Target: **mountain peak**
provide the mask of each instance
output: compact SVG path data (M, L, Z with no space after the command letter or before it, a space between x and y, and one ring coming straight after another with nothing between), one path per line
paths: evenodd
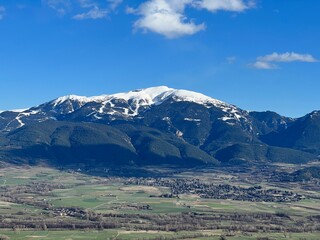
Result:
M89 97L74 95L67 95L28 109L18 112L8 111L8 113L12 113L3 118L6 123L4 127L5 130L12 130L25 125L28 122L41 122L50 119L58 119L77 118L86 119L89 121L111 121L123 119L132 119L136 117L141 117L141 114L154 106L160 105L166 101L175 102L190 102L201 105L206 108L210 108L214 107L218 108L222 111L224 116L222 120L227 122L242 119L246 119L246 113L232 105L223 102L200 93L187 90L176 89L165 86L157 86L148 88L134 90L127 92Z
M142 101L149 105L153 105L153 104L157 105L161 103L169 98L172 98L178 101L197 102L195 103L203 104L210 103L214 105L227 105L226 103L197 92L186 90L170 88L166 86L157 86L143 89L139 89L124 93L121 93L110 95L110 97L123 99L127 101L132 100L136 102Z
M65 95L67 96L63 96L56 99L52 101L52 103L55 107L56 106L65 102L70 101L86 102L90 101L88 100L90 99L84 96L70 95Z
M166 86L160 86L156 87L153 87L142 89L133 90L128 92L120 93L109 95L111 98L115 98L122 99L127 101L132 100L135 102L143 102L147 105L151 105L156 104L163 100L175 90Z
M141 106L145 106L158 105L170 98L179 101L194 102L200 104L207 105L207 104L221 107L222 106L228 106L230 105L221 101L197 92L187 90L177 89L172 88L165 86L156 86L142 89L138 89L127 92L118 93L109 95L104 95L89 97L73 95L69 95L58 98L50 102L54 107L67 102L76 102L81 106L89 102L102 102L106 103L111 101L115 99L120 99L134 104L136 109Z

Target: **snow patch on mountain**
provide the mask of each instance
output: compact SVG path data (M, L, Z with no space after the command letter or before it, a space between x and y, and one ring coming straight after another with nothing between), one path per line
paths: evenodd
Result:
M27 109L25 110L21 110L11 111L17 113L18 113L15 118L14 118L10 121L9 121L4 129L5 131L9 131L12 129L16 128L20 128L24 126L25 124L23 118L27 118L31 116L31 115L35 115L41 112L38 110L33 110Z
M139 114L141 108L144 109L153 105L159 105L170 98L178 102L192 102L203 105L208 108L215 106L221 108L228 109L232 108L230 105L218 100L196 92L185 90L179 90L163 86L153 87L144 89L140 89L128 92L109 95L109 97L105 96L107 98L103 104L110 103L115 99L120 99L126 101L130 105L131 111L128 115L135 116Z
M81 96L73 95L66 95L68 96L63 96L56 99L52 101L51 100L51 104L55 107L66 102L77 102L82 105L83 105L90 102L100 102L104 100L105 99L105 95L92 97Z
M196 92L185 90L179 90L163 86L145 88L122 93L89 97L73 95L63 96L51 101L29 109L14 110L15 116L9 117L6 130L11 130L17 127L22 127L28 122L39 122L51 119L65 119L76 111L85 115L82 116L89 121L106 121L121 119L140 118L142 113L154 106L162 104L166 101L177 102L192 102L203 106L209 109L215 107L225 112L222 120L229 122L229 120L240 122L247 122L247 112L239 109L235 106ZM186 121L198 121L192 117L184 119Z
M140 89L122 93L89 97L73 95L69 95L58 98L48 103L53 107L53 111L61 112L56 110L63 104L68 106L67 111L63 111L63 113L71 113L89 103L97 103L101 104L98 110L96 108L94 111L101 115L105 114L116 115L126 115L132 117L136 116L144 110L154 105L159 105L170 98L178 102L184 101L187 102L192 102L203 105L208 108L215 106L223 109L228 113L233 107L230 105L218 100L196 92L185 90L179 90L167 87L168 86L159 86L157 87L152 87L144 89ZM22 110L18 112L23 112L26 110ZM78 105L74 108L75 103ZM122 105L117 103L123 103Z
M28 110L28 108L24 109L16 109L10 110L10 112L19 113L23 112Z
M154 87L143 89L136 90L125 93L121 93L110 95L108 96L112 99L114 98L118 99L122 99L128 101L132 101L137 104L143 105L143 106L147 105L149 106L154 105L158 105L162 103L167 99L172 98L177 101L181 101L194 102L201 104L206 104L210 103L216 105L228 105L220 101L207 96L200 93L195 92L186 90L179 90L171 88L164 86L160 86L158 87Z
M184 118L185 121L198 122L202 121L200 120L202 119L196 119L188 118Z
M53 107L57 107L62 104L68 102L77 102L80 108L81 107L88 103L93 102L101 104L101 106L96 110L99 115L119 115L131 117L134 117L138 115L143 111L154 105L159 105L170 98L178 102L194 102L198 104L201 104L208 108L214 106L222 108L229 108L232 106L202 94L186 90L179 90L163 86L158 87L152 87L144 89L140 89L127 92L92 97L88 97L72 95L61 97L53 101L52 102ZM74 112L74 109L70 108L70 112Z
M320 111L314 111L309 114L310 116L310 118L319 117L320 115Z
M126 93L122 93L114 94L110 95L110 98L122 99L128 101L133 101L137 103L142 103L140 104L146 105L161 104L167 97L169 95L176 90L165 86L161 86L159 87L154 87L143 89L134 90Z

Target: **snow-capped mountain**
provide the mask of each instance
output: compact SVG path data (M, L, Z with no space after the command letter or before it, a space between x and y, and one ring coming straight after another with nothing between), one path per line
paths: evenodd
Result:
M1 120L6 123L0 125L0 130L11 131L30 123L35 122L42 122L50 119L63 120L76 120L96 122L102 122L109 123L116 120L131 120L137 118L141 118L146 111L167 101L178 102L190 102L198 104L208 108L214 107L221 109L224 113L220 119L234 125L234 121L245 120L248 113L239 109L234 106L204 95L200 93L184 90L179 90L163 86L136 90L125 93L120 93L109 95L105 95L90 97L72 95L60 97L56 99L38 106L19 111L8 111L0 113Z
M320 152L320 114L316 111L301 118L295 119L285 117L273 112L249 112L235 106L193 91L175 89L164 86L160 86L121 93L89 97L72 95L64 96L28 109L0 112L0 161L23 162L27 160L32 162L44 160L54 164L74 164L97 165L122 164L167 164L190 165L227 163L228 164L239 164L251 162L265 162L272 161L298 163L316 159Z

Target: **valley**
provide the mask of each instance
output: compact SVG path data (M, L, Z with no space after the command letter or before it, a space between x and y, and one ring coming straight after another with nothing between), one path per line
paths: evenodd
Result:
M194 167L250 165L272 163L282 163L303 164L319 159L320 125L320 112L314 111L302 117L293 119L270 111L262 112L247 111L235 106L196 92L169 88L165 86L160 86L143 89L133 90L126 93L121 93L91 97L84 97L72 95L58 98L27 109L0 112L0 161L15 164L62 166L83 168L88 167L106 168L111 167L137 166L174 165L178 168Z
M274 112L250 112L200 93L161 86L135 90L129 92L94 97L64 96L25 110L0 112L0 232L12 239L219 239L318 239L320 218L320 166L319 157L320 115L318 110L296 119L282 116Z
M320 47L320 1L237 0L14 0L0 0L0 240L320 240Z
M177 170L170 168L148 167L140 170L145 176L131 176L128 170L124 176L123 169L105 171L74 169L54 169L46 167L31 167L3 166L0 170L0 197L1 233L14 239L66 239L102 239L219 239L224 236L228 239L271 239L317 239L320 234L319 224L320 198L319 190L320 180L315 179L301 183L291 182L279 184L273 177L285 170L289 173L308 166L319 166L318 161L304 166L288 165L271 165L262 171L260 166L251 170L229 167L224 168L192 169ZM273 191L277 198L267 198L271 201L253 197L255 193L252 189ZM208 196L201 196L198 190L207 186L216 189ZM239 194L239 189L253 195L251 199L233 198ZM283 198L281 194L301 197L297 199ZM225 194L226 188L238 190ZM262 192L256 192L260 197Z

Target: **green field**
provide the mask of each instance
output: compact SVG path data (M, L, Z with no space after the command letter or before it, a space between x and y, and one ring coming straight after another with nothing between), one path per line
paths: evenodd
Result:
M77 231L71 230L69 231L19 231L15 232L11 231L1 231L1 234L7 236L11 239L22 240L29 240L33 239L44 240L61 240L66 239L70 240L85 239L104 240L119 239L154 239L158 238L177 239L182 237L186 239L217 240L221 239L220 236L226 236L221 232L208 232L210 231L196 233L204 235L200 237L193 237L195 233L184 232L179 233L143 231L139 232L125 231L122 230L118 231L114 230L94 231ZM259 238L265 237L269 237L269 239L282 240L288 239L297 240L305 239L310 240L319 240L319 233L292 233L285 235L281 233L263 234L247 234L235 233L231 236L227 236L226 239L241 240L253 240Z
M220 239L220 235L226 235L226 239L256 239L267 236L271 239L320 239L320 235L315 228L318 224L315 217L311 222L310 217L320 215L320 198L307 198L298 202L253 202L218 199L204 199L195 194L182 194L177 198L163 198L158 196L171 192L168 187L128 184L127 179L119 177L98 177L72 171L61 171L44 167L24 168L0 168L1 197L0 202L1 223L9 225L16 220L17 224L9 228L2 228L1 233L12 239L154 239L161 237L165 239ZM173 231L170 227L170 221L178 226L184 225L184 219L188 219L188 228L196 227L191 231L181 229ZM208 181L214 181L218 184L226 182L226 175L222 174L220 178L216 174L213 180L206 176L201 176ZM307 227L305 233L293 233L289 230L302 224ZM297 193L319 195L317 191L299 189L295 186ZM238 226L243 224L244 231L238 229L226 230L233 225ZM261 225L261 231L247 231L252 226L257 227ZM233 184L244 185L240 178L233 179ZM234 218L234 214L239 214L242 219L234 220L228 220L228 218ZM36 222L34 226L22 226L24 222ZM74 216L68 209L75 209L80 215ZM204 219L214 216L216 220L204 220L197 216L205 216ZM256 223L249 220L256 217L261 220ZM276 217L278 213L285 214L286 217ZM264 218L265 214L274 218L270 220ZM278 220L279 226L286 226L276 230ZM217 227L222 229L211 230L212 226ZM187 177L188 173L184 173L180 176ZM157 224L165 226L157 229ZM273 228L265 230L270 224ZM288 185L288 189L293 187ZM218 216L222 216L221 221Z

